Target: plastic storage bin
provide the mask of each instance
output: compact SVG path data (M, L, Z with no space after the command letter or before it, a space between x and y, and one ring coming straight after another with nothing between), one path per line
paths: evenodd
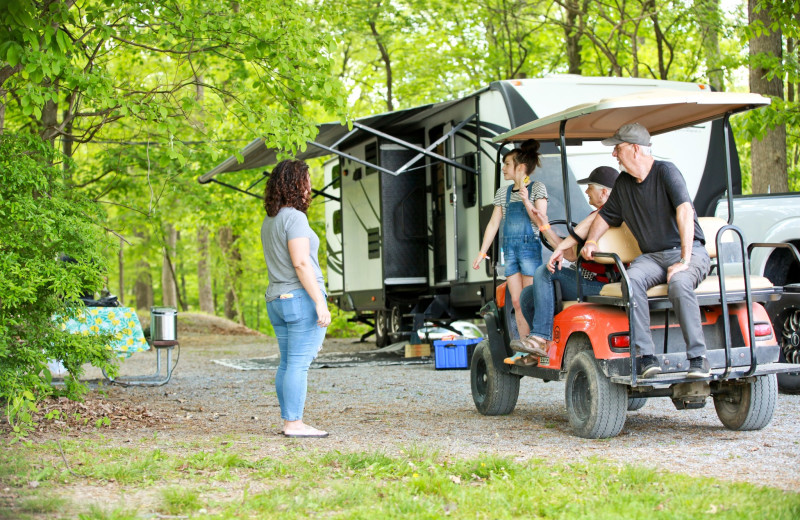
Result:
M436 370L451 369L468 369L470 365L472 355L477 344L483 340L483 338L475 338L465 339L436 340L433 344L434 348L434 362Z

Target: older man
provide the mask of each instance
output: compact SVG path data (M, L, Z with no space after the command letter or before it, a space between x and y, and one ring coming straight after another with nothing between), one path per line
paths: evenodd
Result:
M650 133L641 125L634 123L621 126L613 137L602 141L603 145L614 146L612 155L617 158L622 170L612 194L593 222L581 253L584 258L592 259L597 247L597 241L610 226L618 226L625 222L636 239L643 254L635 260L627 271L630 280L633 297L632 315L636 346L640 355L639 372L642 378L650 378L661 372L650 330L650 315L646 291L657 284L668 283L668 296L678 320L687 348L689 367L687 377L700 378L711 376L707 359L700 311L694 290L709 272L710 260L704 246L705 240L683 177L675 165L669 162L656 160L651 155Z
M555 304L554 299L553 280L559 280L563 299L568 300L577 300L578 288L578 277L575 268L561 268L562 259L577 261L576 247L577 241L571 236L563 239L550 228L547 216L529 205L528 210L529 214L539 228L543 236L555 249L547 265L540 266L535 272L533 284L524 288L520 296L520 306L524 316L530 326L531 334L525 338L512 341L510 346L514 350L530 355L523 357L516 355L507 359L506 363L528 366L537 364L539 356L547 356L548 343L552 338ZM588 178L580 180L578 184L588 185L585 191L591 205L598 209L602 208L611 193L619 174L617 170L606 165L593 169ZM598 294L604 285L610 281L605 266L594 262L583 262L581 266L583 275L580 281L581 294L586 295ZM574 227L574 231L580 237L585 237L597 213L596 209Z

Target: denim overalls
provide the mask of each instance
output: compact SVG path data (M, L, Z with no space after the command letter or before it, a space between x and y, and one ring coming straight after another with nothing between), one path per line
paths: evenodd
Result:
M535 230L522 201L510 203L510 198L513 186L509 186L506 195L506 212L503 227L503 248L505 264L505 269L504 273L506 277L519 273L526 276L533 276L537 268L542 264L541 245L538 229ZM533 182L527 186L529 194Z

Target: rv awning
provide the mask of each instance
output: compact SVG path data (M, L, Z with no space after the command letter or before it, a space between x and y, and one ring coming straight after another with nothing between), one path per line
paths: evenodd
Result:
M463 97L462 99L432 104L355 119L355 128L366 128L380 132L390 129L396 134L399 127L410 126L428 117L457 103L463 102ZM204 184L210 182L218 175L225 173L258 168L276 163L279 150L275 148L270 148L265 145L263 139L259 138L251 142L242 150L243 162L239 163L236 157L232 156L198 178L199 183ZM294 155L298 159L307 159L329 155L334 152L330 151L352 132L347 126L337 122L333 122L318 125L319 132L315 140L309 144L305 151Z
M637 122L647 128L651 135L655 135L720 118L727 113L735 113L770 104L770 99L758 94L702 91L698 92L687 92L658 90L612 98L603 99L596 103L582 104L520 126L494 138L492 142L520 141L532 138L542 141L560 140L560 124L566 120L565 137L571 140L600 140L612 136L618 128L625 124Z

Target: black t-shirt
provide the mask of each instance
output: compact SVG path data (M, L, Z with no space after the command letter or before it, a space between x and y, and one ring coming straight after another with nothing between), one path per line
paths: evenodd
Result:
M636 239L643 253L657 252L681 246L680 235L676 218L676 208L686 202L692 203L683 177L675 165L664 161L655 161L648 175L643 182L638 183L635 178L626 172L620 174L606 203L598 213L612 227L620 226L623 221L627 224ZM705 239L694 211L694 241L705 245Z

